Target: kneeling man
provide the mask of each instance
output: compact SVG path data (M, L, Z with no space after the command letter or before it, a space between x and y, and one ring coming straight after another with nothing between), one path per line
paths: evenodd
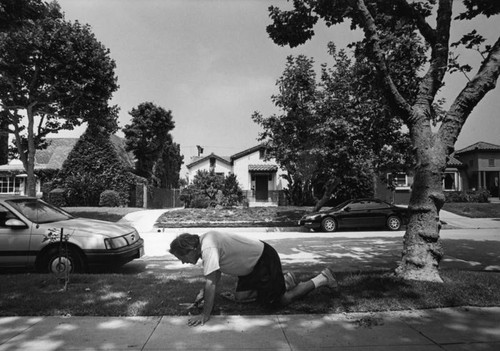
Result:
M209 320L214 304L216 289L222 273L237 276L238 280L234 300L239 301L255 299L260 303L270 307L284 306L318 288L322 286L336 287L337 283L330 269L326 268L314 278L304 282L297 283L292 272L283 274L280 258L275 249L267 243L243 236L216 231L211 231L201 235L189 234L182 234L172 241L169 252L175 256L183 263L196 264L201 257L206 281L205 285L198 295L195 303L204 302L202 314L188 320L188 325L193 326L202 325Z

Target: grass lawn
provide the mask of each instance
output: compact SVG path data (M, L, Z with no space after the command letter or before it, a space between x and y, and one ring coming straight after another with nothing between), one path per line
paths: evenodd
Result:
M188 315L184 304L191 303L202 285L200 268L185 268L181 269L171 269L161 273L124 273L102 272L95 274L71 274L68 291L62 291L63 284L50 274L8 273L2 272L0 288L0 316L28 315L33 316L65 315L84 316L137 316ZM462 306L500 306L500 273L496 272L445 270L441 272L444 284L398 280L388 272L366 271L356 273L336 272L340 289L333 291L323 288L314 291L304 298L277 312L282 314L359 312L416 309ZM165 212L160 221L164 226L191 225L209 222L213 225L246 225L296 224L298 218L311 208L273 207L224 210L202 210L184 209ZM127 213L143 210L139 208L65 208L77 216L117 221ZM242 305L231 302L219 297L213 314L245 315L274 313L253 303ZM499 217L500 204L446 204L445 209L459 214L466 213L486 217ZM299 279L306 280L323 268L316 265L297 265L293 267L284 266L285 270L293 270ZM221 290L231 290L236 281L234 277L222 276Z
M16 274L2 275L2 283L0 289L0 316L138 316L187 315L188 313L184 304L191 303L202 285L199 275L195 270L184 269L166 274L155 274L143 273L131 275L123 274L101 274L71 275L68 291L62 291L63 284L57 280L55 276L43 274ZM338 273L339 289L331 291L326 288L317 289L307 296L285 308L275 311L268 310L255 303L237 304L226 300L218 296L214 311L215 315L298 314L311 314L421 309L460 306L500 306L500 274L496 273L464 271L442 271L444 284L402 281L385 272ZM307 279L311 276L311 270L306 267L300 267L296 272L298 278ZM229 289L234 286L235 278L222 276L222 289Z
M313 207L289 207L264 207L221 209L179 209L167 210L158 220L158 225L165 228L184 227L201 227L205 226L216 227L226 227L271 226L294 227L303 215L311 211ZM500 203L446 203L442 209L459 215L477 218L500 218ZM64 209L78 217L101 219L116 222L128 213L143 210L142 208L79 207L72 207Z
M474 218L500 218L500 203L446 203L443 208L445 210L462 216Z

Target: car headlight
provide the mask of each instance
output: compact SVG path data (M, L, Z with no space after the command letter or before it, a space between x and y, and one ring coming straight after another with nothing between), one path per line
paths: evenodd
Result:
M320 215L308 215L310 216L306 216L305 215L304 220L309 221L314 221L320 218L322 216Z
M125 235L119 237L109 238L105 238L104 240L106 249L116 249L130 245L134 244L136 241L140 240L140 236L138 232L134 229L133 231Z
M117 249L128 245L128 243L124 236L121 237L109 238L104 239L106 249Z

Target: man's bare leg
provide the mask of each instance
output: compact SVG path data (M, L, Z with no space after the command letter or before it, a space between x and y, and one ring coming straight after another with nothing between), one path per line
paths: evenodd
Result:
M305 282L301 282L293 288L285 292L281 298L280 303L284 306L288 305L295 300L306 295L315 289L322 286L326 286L330 288L333 288L337 286L337 283L330 269L326 268L320 274L313 278Z

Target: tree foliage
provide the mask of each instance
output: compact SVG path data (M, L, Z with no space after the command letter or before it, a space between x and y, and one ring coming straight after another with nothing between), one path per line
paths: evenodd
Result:
M408 135L401 130L401 122L390 114L384 104L383 97L377 89L366 89L370 82L374 80L372 67L363 61L353 62L343 49L337 52L334 44L329 44L329 50L333 59L333 66L322 65L321 76L318 82L314 68L314 60L304 56L288 57L284 74L277 82L279 94L272 97L275 104L283 113L265 118L256 112L253 116L254 121L263 127L262 139L268 142L271 155L287 170L286 178L289 184L287 191L290 202L296 205L310 204L321 199L316 207L317 210L328 200L335 190L336 201L340 201L355 197L365 197L373 194L374 171L385 169L398 163L398 170L405 170L409 161L405 148L408 144Z
M0 16L6 21L2 23L0 34L0 83L1 119L9 121L9 132L13 134L18 154L28 175L28 194L33 195L35 191L34 170L34 161L35 149L44 147L44 140L47 135L63 129L72 129L84 122L100 126L111 132L117 129L117 108L108 106L108 102L118 87L116 77L114 73L115 65L108 50L97 40L88 25L66 21L57 2L47 3L38 0L3 1L0 10Z
M364 35L363 42L358 45L357 57L364 57L372 64L379 77L371 86L380 87L392 115L401 119L408 129L411 137L411 147L415 158L414 179L409 206L411 214L410 221L405 234L402 260L396 271L399 276L408 279L441 281L438 270L443 251L439 237L440 226L439 213L445 201L441 183L449 155L453 152L455 142L470 113L489 91L495 88L500 72L500 37L491 45L486 45L479 33L471 32L455 45L474 49L482 54L482 61L477 71L455 98L447 110L435 108L439 103L438 93L444 83L448 68L468 73L472 70L468 66L449 59L451 45L450 40L454 1L450 0L417 1L397 0L393 1L375 0L294 0L292 10L281 10L275 7L270 7L270 15L273 22L267 29L272 39L279 45L298 46L314 36L313 27L321 18L329 27L350 19L352 28L362 28ZM411 74L394 68L393 47L383 45L401 28L411 29L411 33L425 44L425 51L428 62L418 76L418 83L411 89L405 89ZM457 16L457 20L470 19L483 14L487 18L500 12L499 2L492 0L464 0L465 11Z
M126 168L116 152L114 147L110 140L109 133L105 132L96 128L87 128L86 132L82 135L72 150L69 154L55 180L52 186L67 189L66 196L67 205L72 206L99 206L101 194L105 191L112 190L119 194L120 201L120 205L124 206L128 203L129 191L130 186L133 182L132 176Z
M150 102L145 102L132 109L129 113L132 117L132 123L125 126L123 130L126 138L126 149L133 152L137 160L136 169L137 174L147 179L151 180L153 184L160 187L169 188L178 186L180 168L184 158L180 154L180 146L174 142L171 133L175 126L173 119L172 112Z
M183 157L180 152L180 145L174 142L170 143L166 143L163 148L159 157L153 166L152 175L153 185L160 188L164 188L168 189L177 188L180 186L180 170L183 163Z

